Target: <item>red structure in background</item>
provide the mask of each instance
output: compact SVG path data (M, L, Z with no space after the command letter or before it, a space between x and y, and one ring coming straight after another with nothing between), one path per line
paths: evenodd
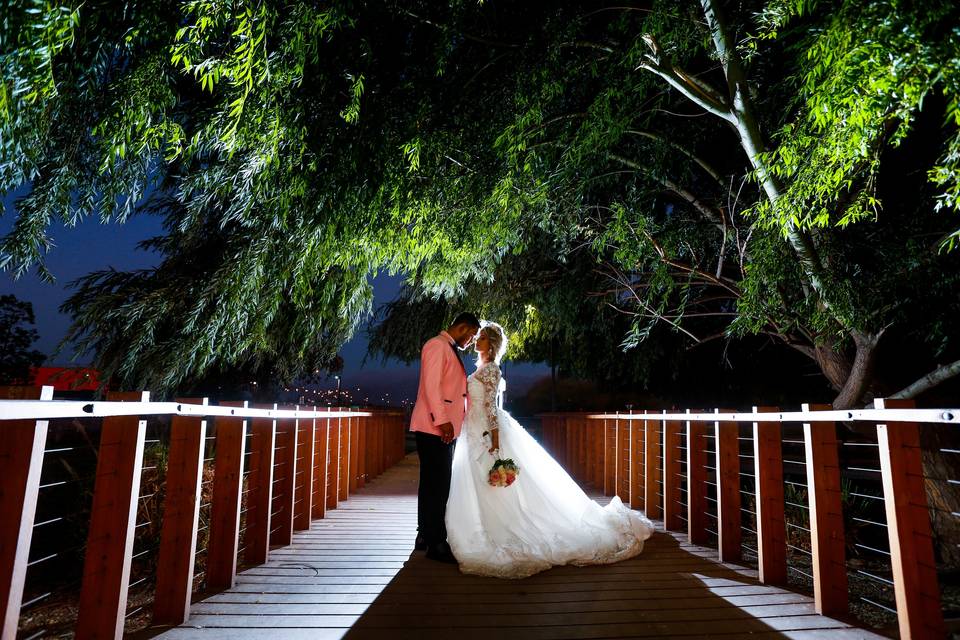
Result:
M99 371L93 368L81 367L38 367L31 370L31 384L37 386L49 385L54 387L54 391L97 391L101 384Z

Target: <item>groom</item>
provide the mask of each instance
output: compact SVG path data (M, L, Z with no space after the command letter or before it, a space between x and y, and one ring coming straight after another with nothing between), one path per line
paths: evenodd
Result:
M417 549L427 548L427 558L448 563L457 563L446 542L445 515L451 480L451 472L455 438L459 435L466 411L466 372L457 350L467 348L480 328L480 322L472 313L461 313L445 331L427 341L422 348L419 388L411 419L411 430L415 435L420 467L418 498L418 519L419 531L415 545Z

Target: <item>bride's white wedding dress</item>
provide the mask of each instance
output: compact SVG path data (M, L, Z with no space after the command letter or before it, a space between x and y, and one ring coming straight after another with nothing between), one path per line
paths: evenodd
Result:
M553 458L505 411L498 407L503 384L499 367L494 363L486 363L468 378L469 409L454 453L451 487L446 512L448 542L464 573L505 578L524 578L554 566L567 564L584 565L613 563L638 555L653 530L652 523L640 514L627 508L617 496L603 508L588 497ZM490 439L483 433L495 427L499 428L500 457L513 459L520 469L517 480L509 487L493 487L488 484L488 474L495 457L489 453Z

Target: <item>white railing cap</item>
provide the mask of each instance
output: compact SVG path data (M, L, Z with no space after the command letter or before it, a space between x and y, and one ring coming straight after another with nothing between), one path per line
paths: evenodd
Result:
M960 423L960 408L942 408L920 409L910 409L873 409L805 411L749 412L690 412L676 413L667 411L646 413L594 413L585 415L589 419L618 420L644 420L706 422L858 422L862 421L875 423L892 422L946 423L953 424Z
M288 419L320 419L368 417L374 414L366 411L325 408L270 409L193 404L173 402L60 401L56 400L0 400L0 420L77 418L123 416L163 416L167 415Z

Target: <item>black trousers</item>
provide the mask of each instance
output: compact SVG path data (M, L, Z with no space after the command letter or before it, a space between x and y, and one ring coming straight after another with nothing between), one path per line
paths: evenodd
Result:
M418 492L418 522L419 530L428 546L432 547L445 543L447 536L445 521L446 505L450 489L453 456L455 443L445 444L439 436L415 431L417 451L420 462L420 472Z

